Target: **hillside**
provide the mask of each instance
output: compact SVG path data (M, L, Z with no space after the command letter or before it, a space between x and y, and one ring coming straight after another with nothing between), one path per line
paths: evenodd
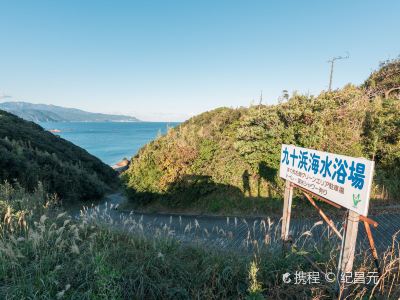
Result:
M79 147L46 131L35 123L26 121L5 111L0 110L0 181L14 182L15 180L29 191L33 191L37 187L38 181L41 181L49 193L57 193L60 198L66 201L95 199L100 197L109 189L117 184L117 179L113 170L98 159Z
M169 208L194 208L198 210L215 212L242 211L248 202L257 210L257 199L281 199L283 181L277 175L279 166L280 148L281 143L291 144L358 157L367 157L376 161L375 186L373 192L373 198L397 199L400 190L400 103L395 92L384 99L381 94L371 95L371 88L349 85L333 92L322 92L318 97L295 94L286 102L275 105L262 105L236 109L220 108L194 117L142 148L132 160L129 170L125 172L124 176L128 192L134 205L143 205L154 204L158 209ZM390 62L395 65L400 65L400 61Z
M40 122L135 122L140 121L136 118L131 116L117 115L113 115L87 112L82 110L71 108L67 108L53 105L35 104L24 102L5 102L0 104L0 109L7 111L29 121Z

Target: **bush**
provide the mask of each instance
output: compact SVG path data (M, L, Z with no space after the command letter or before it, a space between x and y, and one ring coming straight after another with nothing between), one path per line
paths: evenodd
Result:
M237 109L217 109L192 118L141 149L137 156L132 159L130 167L125 173L126 185L133 203L138 203L138 193L147 193L147 204L165 195L164 206L178 207L171 192L176 197L187 197L186 203L191 202L194 209L199 208L199 199L212 199L211 194L221 195L221 188L217 192L216 186L227 186L229 190L238 189L241 193L238 201L246 201L246 198L262 197L272 199L282 196L283 182L278 176L281 143L290 144L357 157L365 157L376 161L375 187L371 197L389 199L397 199L400 192L399 154L400 150L400 101L393 99L383 99L378 97L371 101L366 95L363 89L349 84L342 89L331 92L323 92L317 97L294 94L287 102L276 105L267 106L261 105ZM208 178L200 185L181 184L188 178ZM200 188L208 193L192 193ZM219 205L208 205L214 207Z
M94 200L102 196L107 191L117 186L118 180L115 172L101 161L75 145L46 131L34 123L25 121L7 112L0 111L0 181L7 180L12 183L16 180L29 191L33 191L40 180L49 192L58 194L60 198L66 202L81 200Z

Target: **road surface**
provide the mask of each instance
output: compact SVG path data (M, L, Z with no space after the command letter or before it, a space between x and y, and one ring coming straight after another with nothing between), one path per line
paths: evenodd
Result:
M94 219L118 230L124 230L149 235L168 236L179 240L184 243L196 243L220 249L231 249L241 251L247 251L255 248L272 247L280 247L281 220L277 218L261 217L248 218L201 216L183 216L168 214L145 214L118 210L119 205L126 200L123 194L117 193L107 196L102 203L83 210L86 218ZM340 246L339 240L329 227L322 221L306 219L291 219L290 232L292 239L299 247L305 246L309 243L320 243L328 241L334 246ZM392 245L392 238L400 229L400 215L396 213L387 213L374 216L373 219L379 223L378 228L372 230L376 245L379 251L383 251ZM358 242L360 249L368 249L368 245L363 224L360 223ZM77 218L80 214L79 209L75 209L71 214ZM339 229L343 230L342 222L335 223Z

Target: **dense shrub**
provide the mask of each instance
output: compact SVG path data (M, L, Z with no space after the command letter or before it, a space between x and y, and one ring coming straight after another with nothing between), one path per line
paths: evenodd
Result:
M124 175L129 194L136 204L137 193L146 193L147 197L163 195L170 195L164 199L192 197L191 186L178 184L187 178L202 177L207 176L210 187L222 185L238 189L242 192L242 198L247 197L282 197L282 183L277 174L279 167L280 147L282 143L292 144L345 155L374 159L376 163L376 172L373 198L397 198L400 191L400 102L394 98L377 96L371 99L367 94L365 88L348 85L341 89L330 92L322 92L318 97L295 94L286 102L275 105L260 105L236 109L220 108L194 117L142 148ZM212 198L211 194L216 193L221 197L221 190L211 189L205 184L195 187L203 189L203 193L197 193L195 197L186 201L192 201L194 206L199 198Z
M16 180L29 191L33 191L40 180L50 193L57 193L61 199L66 201L95 199L103 195L105 191L117 184L117 178L113 170L98 159L79 147L46 131L32 122L25 121L7 112L0 111L0 180L12 182Z
M400 57L393 60L388 60L381 63L379 70L373 72L369 78L364 82L363 86L370 97L381 96L386 98L393 97L397 97L397 99L400 99Z

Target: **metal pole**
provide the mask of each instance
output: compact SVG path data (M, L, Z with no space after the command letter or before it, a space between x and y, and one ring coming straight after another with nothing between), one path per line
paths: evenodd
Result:
M322 209L318 207L314 200L312 199L310 195L303 191L303 193L309 201L314 207L318 212L325 222L330 226L337 236L341 239L343 239L343 238L339 231L336 227L333 221L328 217L326 215L322 210Z
M381 272L380 264L379 266L379 260L373 237L372 234L369 223L368 224L365 220L364 223L364 224L367 235L369 242L371 251L374 258L374 262L376 267L379 274L379 275L383 274Z

